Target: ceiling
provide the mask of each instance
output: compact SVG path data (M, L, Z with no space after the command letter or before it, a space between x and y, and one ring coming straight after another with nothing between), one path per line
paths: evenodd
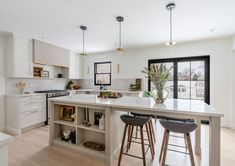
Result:
M89 28L86 33L86 51L92 53L114 50L118 41L118 24L114 18L120 15L124 17L123 28L123 48L130 49L155 45L162 44L168 41L169 37L169 13L165 8L166 4L171 1L163 0L0 0L0 31L14 32L26 37L35 38L76 51L80 52L82 47L82 33L78 26L85 25ZM235 0L174 0L176 7L173 13L173 32L174 40L179 43L184 42L218 37L231 35L235 33L235 9Z

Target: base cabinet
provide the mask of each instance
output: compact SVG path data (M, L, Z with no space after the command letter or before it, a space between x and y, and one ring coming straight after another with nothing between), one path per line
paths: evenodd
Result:
M25 96L23 97L19 95L13 96L7 96L6 99L6 109L7 107L6 115L7 119L6 117L7 130L14 133L19 134L24 131L40 124L43 124L46 120L46 96L43 94L37 94L39 95L29 96Z

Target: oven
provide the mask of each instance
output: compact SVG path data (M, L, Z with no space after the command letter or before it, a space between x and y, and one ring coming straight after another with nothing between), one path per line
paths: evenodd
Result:
M48 99L51 98L57 97L66 96L70 95L70 92L66 90L45 90L41 91L35 91L35 93L45 93L46 95L46 114L45 121L45 125L48 125L49 123L49 118L50 120L48 109Z

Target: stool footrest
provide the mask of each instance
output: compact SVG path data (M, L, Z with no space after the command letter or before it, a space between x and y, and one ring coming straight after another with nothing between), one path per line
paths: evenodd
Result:
M172 144L168 144L169 146L173 146L181 148L187 149L187 147L179 145Z
M167 150L180 153L189 155L189 153L176 150L172 149L167 149Z

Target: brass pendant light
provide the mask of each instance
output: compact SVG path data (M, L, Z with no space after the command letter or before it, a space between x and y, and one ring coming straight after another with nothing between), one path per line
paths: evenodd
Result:
M120 53L121 53L125 50L122 48L122 34L121 31L122 33L121 29L122 31L121 27L122 29L121 24L124 20L125 19L121 16L117 16L119 17L116 17L116 19L119 23L119 41L118 48L116 50Z
M169 3L166 7L167 10L170 11L170 41L166 43L166 45L171 46L176 44L177 43L173 41L173 37L171 36L173 36L172 29L172 11L175 7L175 4L173 3Z
M83 56L87 56L87 54L85 52L85 32L87 29L87 27L85 26L80 26L80 28L83 32L83 40L82 38L83 42L82 53L79 55Z

